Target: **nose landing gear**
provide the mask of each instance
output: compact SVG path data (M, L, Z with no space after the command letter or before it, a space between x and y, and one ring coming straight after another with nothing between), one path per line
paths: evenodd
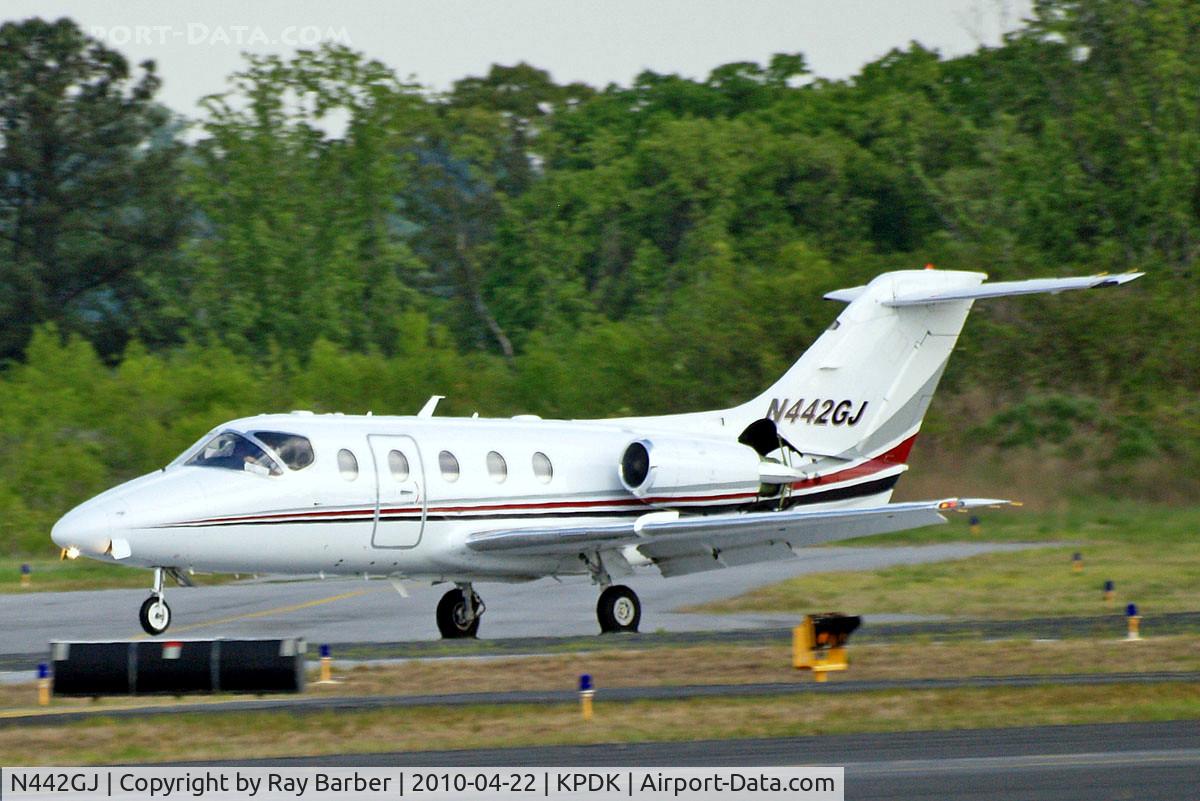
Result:
M163 586L164 568L154 568L154 580L152 594L142 605L139 612L139 621L144 631L152 636L156 636L164 632L170 626L171 612L169 607L165 602Z
M458 583L456 589L448 591L442 598L438 605L436 615L438 629L444 639L472 638L476 636L485 607L479 595L474 592L469 582Z

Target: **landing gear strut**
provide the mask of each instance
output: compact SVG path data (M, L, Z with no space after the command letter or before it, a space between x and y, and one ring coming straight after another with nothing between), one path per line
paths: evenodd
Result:
M438 629L444 639L472 638L476 636L485 607L479 595L474 592L469 581L457 585L456 589L448 591L442 598L438 605L436 615Z
M604 588L599 598L596 609L597 617L602 633L636 632L640 621L641 611L640 599L629 586L613 584L610 574L599 552L587 553L579 553L580 560L584 563L594 583Z
M629 632L637 632L641 613L640 602L635 592L625 585L611 585L604 589L599 598L597 606L597 616L602 633Z
M171 618L171 611L165 601L163 588L164 568L154 568L154 580L152 594L142 605L139 612L139 621L144 631L153 636L163 633L169 626Z

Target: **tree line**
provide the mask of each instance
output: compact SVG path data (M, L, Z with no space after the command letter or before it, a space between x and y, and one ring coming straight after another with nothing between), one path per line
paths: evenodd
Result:
M155 100L161 81L152 63L134 65L68 20L27 20L0 25L0 482L0 548L42 544L49 522L71 504L115 481L156 467L224 417L287 408L409 414L432 392L449 395L446 412L578 416L676 411L737 402L769 383L816 337L838 310L819 296L888 270L923 266L987 271L993 279L1145 269L1152 274L1126 292L981 304L961 341L928 429L949 448L966 439L1000 449L1056 448L1099 464L1107 486L1152 493L1163 477L1144 464L1168 465L1176 480L1194 484L1200 463L1200 317L1194 275L1200 241L1200 7L1183 0L1041 0L1031 19L997 46L948 59L915 43L887 54L844 82L813 78L799 53L717 67L704 80L644 71L628 85L560 84L533 65L495 66L440 93L400 80L395 68L338 45L281 58L252 56L195 120L183 120Z

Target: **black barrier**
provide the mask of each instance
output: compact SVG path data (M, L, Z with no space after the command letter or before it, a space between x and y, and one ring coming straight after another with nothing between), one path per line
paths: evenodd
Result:
M132 694L180 694L213 692L221 686L213 681L212 660L216 641L144 641L130 644L134 653L134 671L131 680Z
M133 642L51 642L53 665L52 691L55 695L78 696L212 693L216 692L247 693L303 692L305 676L305 641L299 637L268 640L164 640Z
M99 642L86 644L57 642L51 644L51 656L53 664L52 693L62 695L97 695L130 694L133 666L131 643L119 642Z
M861 625L861 616L848 616L837 613L812 615L814 642L818 648L833 647L844 647L852 632Z
M304 640L261 641L245 640L222 640L216 642L220 649L220 658L217 662L219 671L219 684L222 691L255 693L280 691L302 692L304 684Z

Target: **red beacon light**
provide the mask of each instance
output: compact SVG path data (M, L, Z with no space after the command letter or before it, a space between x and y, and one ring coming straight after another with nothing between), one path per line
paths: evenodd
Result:
M927 270L932 270L936 269L934 264L930 262L924 265L924 269Z

